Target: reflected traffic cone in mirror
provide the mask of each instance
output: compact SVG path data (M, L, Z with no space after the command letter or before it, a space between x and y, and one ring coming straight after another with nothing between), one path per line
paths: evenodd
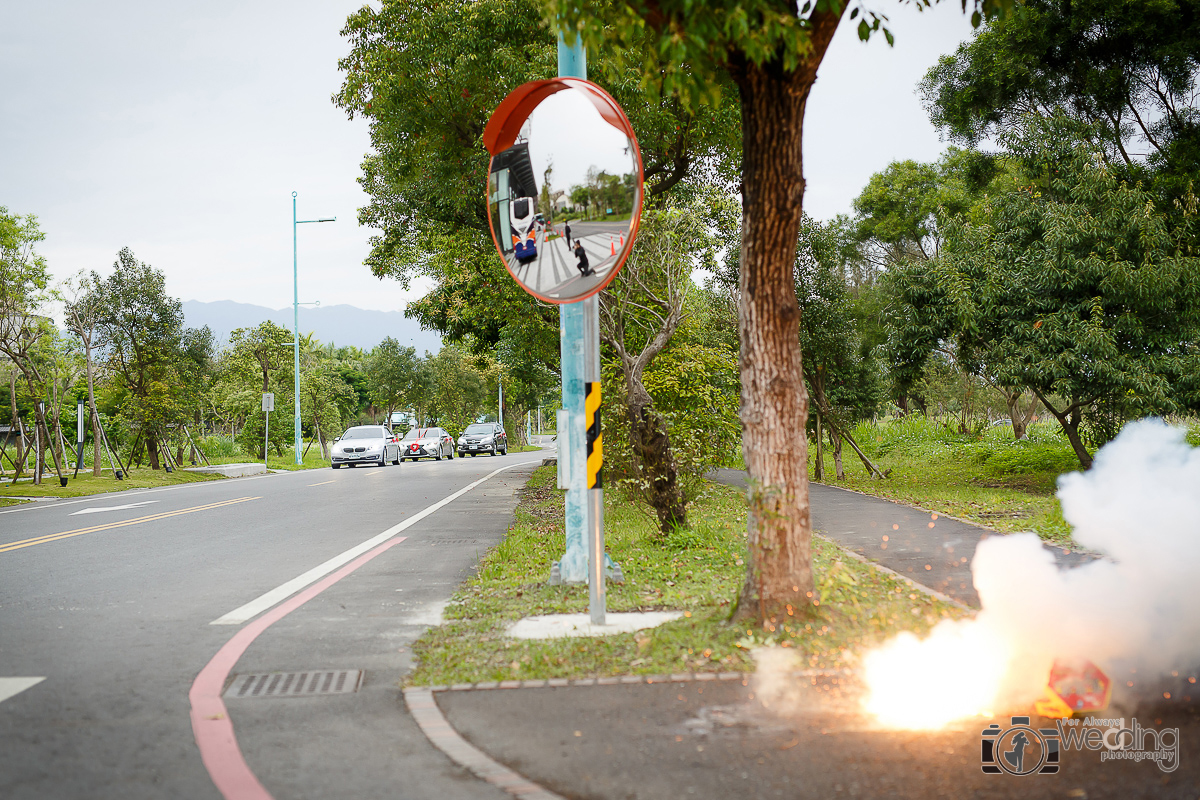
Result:
M614 241L610 235L610 243L611 255L616 255L616 249Z

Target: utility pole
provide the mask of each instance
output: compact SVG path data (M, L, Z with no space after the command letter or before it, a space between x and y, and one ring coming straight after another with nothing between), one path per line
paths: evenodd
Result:
M301 432L299 338L298 329L298 308L301 304L298 300L298 244L297 229L299 224L330 222L336 221L336 217L313 220L298 220L296 205L297 192L293 191L292 196L293 202L294 298L294 339L293 343L294 351L294 445L295 465L302 465Z

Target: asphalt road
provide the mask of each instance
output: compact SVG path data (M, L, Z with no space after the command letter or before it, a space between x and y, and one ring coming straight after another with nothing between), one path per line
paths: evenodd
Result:
M305 471L37 504L0 511L0 796L8 800L86 798L220 798L193 734L189 691L206 665L236 636L276 613L268 600L242 624L210 623L402 522L500 467L510 467L396 535L404 538L265 629L232 664L228 678L257 672L364 669L364 683L358 693L298 698L224 699L245 764L274 798L391 797L500 798L504 793L476 781L433 748L404 711L398 683L411 665L409 644L436 619L455 587L508 528L519 490L542 454L527 453L371 468ZM17 677L45 679L3 700ZM216 769L229 769L228 757L216 754Z
M731 798L825 800L836 798L986 799L1089 800L1194 800L1200 793L1200 714L1195 707L1170 704L1140 707L1136 716L1144 727L1178 730L1179 768L1167 774L1150 761L1102 761L1099 752L1064 747L1058 773L1020 776L983 774L981 767L982 722L966 723L934 732L884 730L860 714L853 686L832 685L828 679L796 679L785 693L771 693L767 700L757 682L675 682L629 685L457 691L439 692L435 700L452 726L472 744L525 777L566 798L617 800L727 800ZM1034 718L1037 726L1053 725L1052 721Z

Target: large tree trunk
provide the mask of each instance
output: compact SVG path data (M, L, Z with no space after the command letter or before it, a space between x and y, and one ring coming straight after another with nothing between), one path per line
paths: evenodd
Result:
M747 574L735 616L766 622L805 608L816 599L812 566L806 427L808 399L803 380L799 334L799 313L793 271L803 200L802 131L806 102L819 65L838 24L840 13L818 12L811 17L811 50L795 71L785 71L777 60L757 66L742 55L732 59L730 73L739 88L743 130L743 202L739 320L742 399L743 449L750 479Z
M151 470L157 470L161 469L159 457L159 443L156 434L152 431L147 431L145 438L147 456Z

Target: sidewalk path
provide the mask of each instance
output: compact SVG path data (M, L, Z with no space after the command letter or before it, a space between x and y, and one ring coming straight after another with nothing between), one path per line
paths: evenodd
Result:
M479 777L519 798L588 798L592 800L769 799L894 798L1085 798L1194 800L1200 791L1200 719L1188 697L1138 709L1157 728L1179 728L1179 770L1166 776L1150 761L1101 761L1100 752L1063 751L1059 775L1027 777L983 774L980 767L980 722L976 719L935 732L884 731L860 713L854 682L829 673L796 675L788 705L763 696L754 676L681 675L642 679L527 682L421 693L418 712L430 716L435 737L456 741L442 751ZM996 532L901 504L822 484L811 484L814 528L845 548L966 603L978 606L968 567L979 540ZM1053 548L1060 563L1072 567L1093 557ZM709 477L734 486L745 486L744 472L722 471Z
M969 606L979 608L979 599L974 588L970 566L977 545L984 538L1002 533L907 505L824 484L814 482L809 484L813 529L839 545L868 559ZM1070 568L1092 560L1096 556L1046 544L1060 566ZM710 479L723 484L740 487L746 486L746 474L743 470L721 469L708 474Z

